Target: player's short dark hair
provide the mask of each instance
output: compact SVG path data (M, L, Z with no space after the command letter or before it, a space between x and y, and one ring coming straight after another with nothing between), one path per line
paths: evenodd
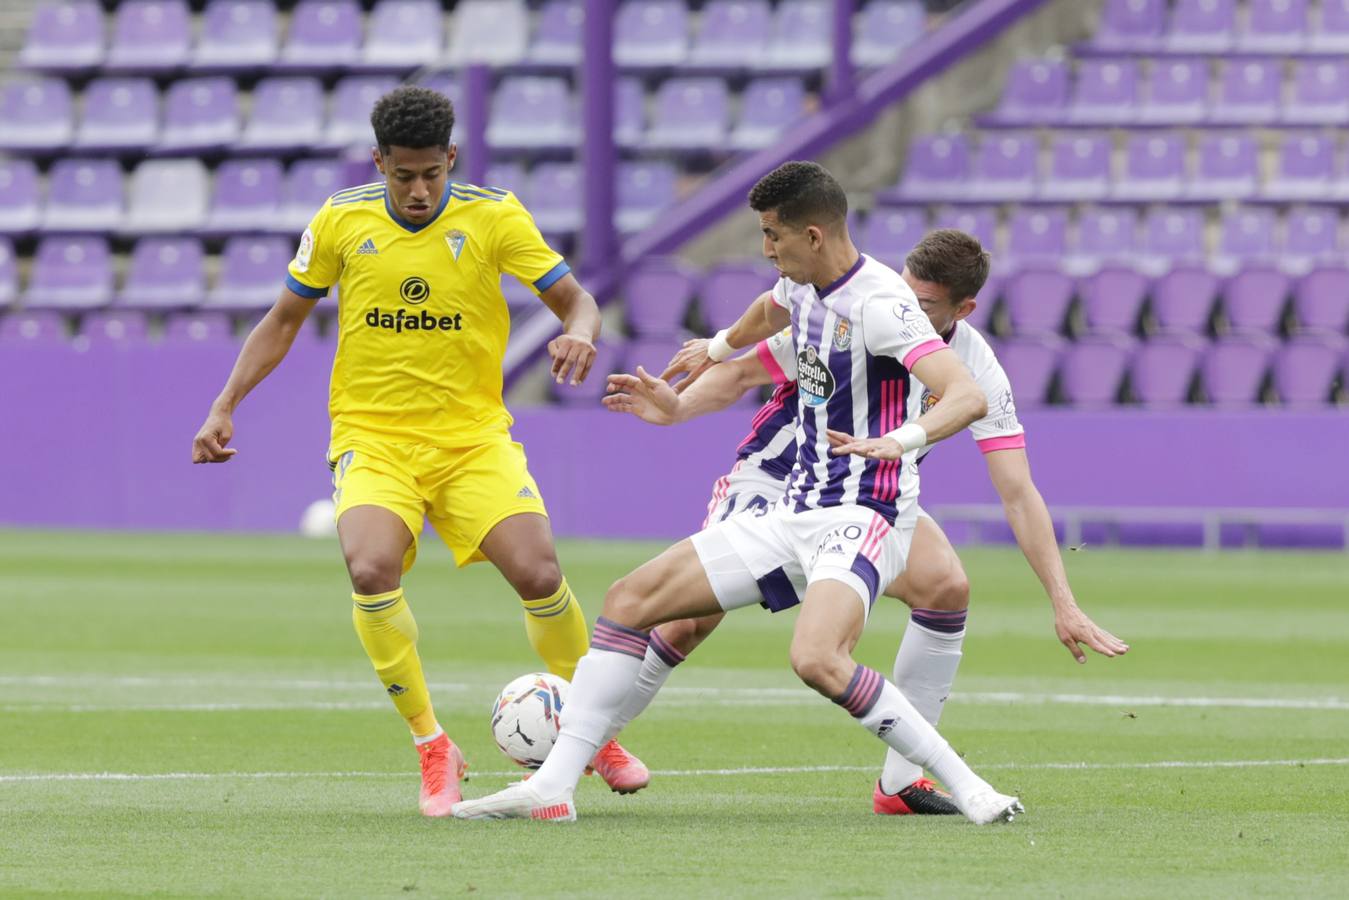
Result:
M990 256L974 236L956 229L938 229L928 233L908 255L904 264L916 279L947 287L953 301L959 302L976 296L986 281L990 270Z
M750 208L759 213L774 211L779 220L794 227L803 228L810 225L829 226L844 222L848 211L847 198L841 186L825 168L814 162L802 161L788 161L761 178L750 191L748 197Z
M447 97L437 91L414 85L402 85L380 98L373 107L370 119L380 151L386 154L391 146L397 146L418 149L433 147L448 147L455 120L453 104Z

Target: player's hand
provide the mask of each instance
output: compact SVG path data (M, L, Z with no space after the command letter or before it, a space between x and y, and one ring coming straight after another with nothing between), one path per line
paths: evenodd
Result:
M577 335L563 334L549 342L547 348L552 360L551 374L557 384L562 384L570 374L570 384L574 386L584 381L588 374L596 356L596 348L591 341Z
M643 367L637 366L636 375L622 374L608 375L607 394L602 401L605 407L616 412L629 413L651 424L669 425L677 421L680 400L675 390L666 382L649 374Z
M686 341L682 349L673 357L660 377L664 381L670 382L680 374L688 375L673 387L676 393L681 393L695 382L698 378L715 364L708 356L707 349L710 343L709 339L698 338Z
M904 454L902 446L895 440L887 437L875 438L857 438L843 432L827 430L832 455L839 456L851 454L873 459L890 460L900 460Z
M1055 609L1055 630L1058 638L1080 664L1086 663L1086 656L1079 645L1083 644L1099 654L1109 657L1121 656L1128 651L1129 645L1098 626L1079 608L1075 605Z
M226 413L212 411L193 440L192 459L193 464L208 463L223 463L232 458L238 451L226 446L232 438L233 429L231 417Z

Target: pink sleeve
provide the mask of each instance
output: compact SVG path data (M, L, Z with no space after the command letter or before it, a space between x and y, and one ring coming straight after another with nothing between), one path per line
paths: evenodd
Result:
M767 341L759 341L756 347L757 355L772 378L775 385L781 385L789 381L785 373L775 357Z
M911 349L905 356L901 362L906 369L912 369L913 364L930 354L939 350L948 349L948 345L939 339L931 339Z
M1024 434L985 438L976 442L981 452L985 454L1001 450L1012 449L1024 449L1026 445Z

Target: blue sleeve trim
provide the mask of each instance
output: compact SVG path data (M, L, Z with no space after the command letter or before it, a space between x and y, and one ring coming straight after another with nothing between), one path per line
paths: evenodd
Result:
M534 288L541 293L547 290L572 271L564 259L533 283Z
M310 299L318 299L326 296L329 289L312 287L299 281L292 275L288 273L285 282L286 287L297 295Z

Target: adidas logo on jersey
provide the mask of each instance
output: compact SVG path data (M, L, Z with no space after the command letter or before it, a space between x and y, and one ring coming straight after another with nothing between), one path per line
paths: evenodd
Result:
M536 496L532 490L527 486L525 486L518 492L517 497L524 498L536 498Z
M367 238L360 246L357 251L358 254L371 255L378 255L378 251L372 239Z

